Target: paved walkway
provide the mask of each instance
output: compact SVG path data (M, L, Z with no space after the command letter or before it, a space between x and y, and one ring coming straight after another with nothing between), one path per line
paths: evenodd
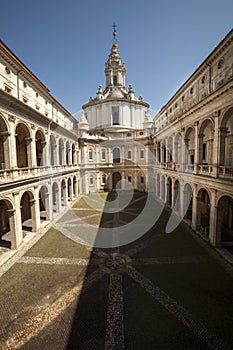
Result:
M136 194L131 203L120 213L102 213L102 209L106 206L106 197L93 196L89 197L82 196L57 224L41 237L35 237L21 253L11 259L0 271L0 349L91 349L208 349L233 349L233 281L232 266L224 261L214 250L182 224L171 234L164 234L169 215L165 209L160 218L146 234L136 241L118 248L101 249L88 247L80 242L84 233L98 235L99 227L109 228L122 226L138 217L147 200L146 196Z

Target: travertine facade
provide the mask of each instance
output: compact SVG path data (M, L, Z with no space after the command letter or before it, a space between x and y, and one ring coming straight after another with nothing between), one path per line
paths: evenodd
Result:
M233 31L231 31L152 120L149 114L149 105L134 94L131 84L127 90L125 83L126 70L119 54L115 31L111 51L105 66L106 86L104 90L100 85L95 99L90 98L89 102L83 106L83 114L77 128L75 119L51 96L49 91L1 41L0 46L0 214L0 234L3 244L11 243L11 248L18 248L30 221L33 232L38 232L44 220L48 221L61 214L62 209L81 193L85 193L131 187L141 191L152 191L160 201L171 207L175 213L185 219L192 227L208 237L213 245L233 244Z

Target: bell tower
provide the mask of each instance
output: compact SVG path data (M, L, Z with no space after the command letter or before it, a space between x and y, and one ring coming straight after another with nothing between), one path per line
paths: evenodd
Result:
M105 64L106 85L106 89L112 89L110 88L119 89L125 89L125 76L126 70L123 63L122 62L120 55L118 51L118 47L116 26L114 23L113 28L113 35L111 51L109 55L108 60Z

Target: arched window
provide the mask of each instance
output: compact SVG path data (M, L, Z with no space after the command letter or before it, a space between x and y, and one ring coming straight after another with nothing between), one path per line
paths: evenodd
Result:
M119 125L119 107L112 107L112 124L115 125Z

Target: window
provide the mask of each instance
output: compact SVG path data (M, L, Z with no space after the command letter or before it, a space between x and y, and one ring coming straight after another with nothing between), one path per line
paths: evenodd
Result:
M23 85L24 86L22 87L27 88L27 84L24 80Z
M128 150L127 158L130 159L132 159L132 154L131 150Z
M113 151L113 163L120 163L120 149L118 148L114 148Z
M26 103L28 102L28 98L24 97L23 98L23 102Z
M116 86L117 86L117 75L114 75L113 78L113 85Z
M11 71L10 70L8 67L5 67L5 71L7 75L8 74L9 75Z
M101 152L101 156L102 160L105 160L106 158L106 154L105 149L102 149Z
M9 87L5 85L5 92L10 93L11 93L12 89Z
M201 83L204 84L206 79L206 77L204 75L201 80Z
M91 185L95 184L94 183L94 180L92 174L89 179L90 186Z
M142 175L140 179L141 183L142 185L144 182L144 177Z
M223 59L220 59L219 63L218 61L218 69L219 69L223 68L224 64L224 60Z
M175 103L175 108L177 108L177 103Z
M112 124L115 125L119 125L119 107L112 107Z
M194 88L193 90L193 86L190 90L190 94L193 94Z
M102 177L102 184L106 184L106 176L104 174Z
M144 150L142 148L140 151L140 158L143 159L144 157Z
M132 183L130 182L132 182L132 177L130 176L128 176L128 182Z
M184 94L181 99L182 101L183 102L185 98Z
M93 160L93 150L91 149L89 149L89 154L88 152L89 156L89 160Z

